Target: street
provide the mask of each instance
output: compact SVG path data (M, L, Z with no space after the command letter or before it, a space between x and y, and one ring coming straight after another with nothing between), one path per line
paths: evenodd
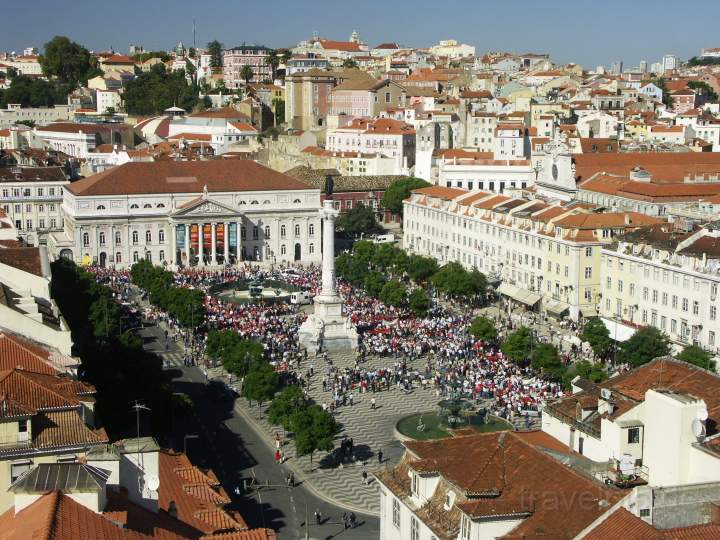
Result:
M172 444L178 450L185 448L190 459L199 466L213 469L249 527L267 527L277 531L280 539L301 539L306 537L305 516L309 516L310 526L309 537L317 539L335 538L365 539L379 536L379 518L358 514L356 529L344 529L342 519L343 509L327 503L300 484L293 488L285 486L289 470L275 463L272 448L234 409L232 400L221 400L207 394L205 376L200 368L182 366L183 353L180 345L171 341L166 352L162 329L152 326L141 329L138 333L143 339L147 350L154 352L162 357L173 380L173 392L188 394L194 405L191 415L181 418L171 418L173 435ZM252 478L262 488L243 490L243 479L249 483ZM317 526L314 516L316 509L322 513L322 523Z

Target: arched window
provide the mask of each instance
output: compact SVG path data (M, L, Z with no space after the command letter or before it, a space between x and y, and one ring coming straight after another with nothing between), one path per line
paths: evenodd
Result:
M295 231L295 237L300 236L300 225L298 224L296 224L294 229Z
M83 246L89 246L89 235L86 231L82 234L82 238Z
M134 252L133 253L133 262L138 262L139 260L139 255L137 251L136 251Z
M117 263L121 263L122 261L122 259L121 252L116 252L115 258L115 262Z
M280 233L282 238L285 238L286 236L286 227L285 225L281 225L281 229Z
M140 207L136 204L132 204L130 207L130 209L137 209Z
M314 244L312 243L310 243L308 247L308 250L310 254L313 254L314 252Z
M95 208L98 210L104 210L107 208L103 205L99 205Z
M165 254L164 250L160 250L159 253L159 261L162 262L165 260Z
M155 206L158 208L165 208L165 205L162 203L160 203Z
M160 229L158 233L158 242L161 244L163 244L165 240L165 233L164 229Z
M120 231L116 231L115 234L115 244L119 245L120 243L121 245L121 233Z
M272 202L269 200L264 200L263 203L263 205L268 205Z
M269 239L270 237L270 226L266 225L264 229L264 234L265 238Z
M309 224L309 234L310 236L314 236L315 232L315 227L313 223Z
M301 200L299 199L294 199L293 202L293 204L300 204L301 202Z
M104 232L100 232L98 237L99 239L99 244L101 245L105 245L106 238Z
M148 203L147 203L143 205L143 208L147 209L152 208L152 205Z
M256 205L259 204L257 200L252 200L250 204L252 205Z
M282 244L280 249L281 255L286 255L286 245L284 244Z
M147 230L145 234L146 243L151 243L152 241L152 235L150 230Z
M237 203L242 206L242 205L246 205L248 203L244 200L242 200Z
M139 240L139 234L136 230L132 232L132 240L133 244L137 244Z

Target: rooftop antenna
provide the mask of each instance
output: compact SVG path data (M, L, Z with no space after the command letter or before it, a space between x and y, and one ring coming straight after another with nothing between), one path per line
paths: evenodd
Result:
M193 47L197 52L196 41L196 28L195 19L193 19Z
M139 440L140 436L140 411L148 411L152 410L138 400L135 400L131 408L135 411L136 417L136 445L137 455L136 462L142 474L138 474L138 489L141 494L144 486L144 463L142 463Z

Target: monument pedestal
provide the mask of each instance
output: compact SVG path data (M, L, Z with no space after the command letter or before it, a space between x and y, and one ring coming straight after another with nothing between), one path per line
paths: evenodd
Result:
M312 352L318 352L321 347L329 351L346 350L356 350L358 346L358 333L349 318L342 315L342 299L337 293L335 286L334 231L334 222L338 213L333 207L333 200L326 199L320 212L323 219L323 248L322 271L322 290L314 299L314 311L302 325L299 330L299 342L301 346Z

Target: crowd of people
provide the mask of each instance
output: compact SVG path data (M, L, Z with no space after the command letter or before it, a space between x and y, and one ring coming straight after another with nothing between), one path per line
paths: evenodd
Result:
M170 329L169 339L184 339L186 347L186 363L210 366L212 362L205 354L205 341L209 330L230 329L263 345L267 357L284 376L303 384L313 373L316 362L323 359L322 388L328 397L321 404L332 411L342 406L352 406L357 393L377 393L389 391L411 392L417 389L435 392L438 397L460 397L483 403L504 417L531 413L544 400L562 395L561 385L540 379L528 368L520 367L492 345L474 339L466 332L472 318L468 310L452 310L435 304L423 318L405 309L388 306L346 283L337 284L346 312L361 336L355 366L339 368L323 352L320 359L302 363L309 353L301 349L297 339L298 329L307 316L298 306L285 302L239 304L209 292L214 285L235 281L278 280L316 293L320 285L320 269L316 267L269 269L249 265L225 270L183 269L173 273L176 285L202 290L205 294L206 320L190 333L184 332L176 322L155 308L145 308L145 319L165 321ZM130 279L128 271L92 268L99 281L111 287L118 301L127 303L130 298ZM371 369L365 361L369 355L382 358Z

